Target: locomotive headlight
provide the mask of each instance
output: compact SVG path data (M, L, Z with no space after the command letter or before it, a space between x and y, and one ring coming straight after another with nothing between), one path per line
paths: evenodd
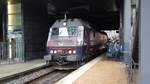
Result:
M73 50L73 54L76 54L76 50Z
M50 50L50 53L53 53L53 50Z
M66 26L68 24L65 22L64 21L63 26Z
M55 55L57 52L55 49L54 51Z
M69 50L68 53L71 54L72 52L72 50Z

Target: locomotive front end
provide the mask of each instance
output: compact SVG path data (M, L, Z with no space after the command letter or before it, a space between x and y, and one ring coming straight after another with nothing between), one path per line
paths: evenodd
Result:
M59 22L59 26L57 22L57 26L55 23L50 30L49 35L47 43L47 52L48 54L43 58L48 61L54 65L63 65L68 64L74 62L78 60L82 52L82 49L78 46L82 45L83 41L82 32L83 28L81 27L83 26L71 25L71 22L70 25L65 25L64 24L64 23ZM63 24L63 25L61 25L60 24L60 23Z

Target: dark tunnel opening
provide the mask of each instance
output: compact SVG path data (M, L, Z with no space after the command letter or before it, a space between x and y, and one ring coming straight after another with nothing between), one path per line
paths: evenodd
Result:
M39 58L43 58L46 52L46 44L48 36L49 29L54 22L58 19L63 19L64 17L64 15L67 11L67 18L80 18L84 20L89 22L93 27L96 31L105 30L118 30L120 26L120 13L121 5L123 0L94 0L96 1L88 0L75 0L77 1L69 0L27 0L23 0L19 3L21 3L21 14L23 26L23 36L24 42L25 60L30 60ZM0 30L1 34L0 36L2 40L3 38L2 31L2 22L0 22ZM7 21L5 24L5 30L7 30ZM5 19L7 19L7 11L5 11L6 14ZM0 7L0 14L2 14L1 9ZM8 39L6 36L5 39ZM4 1L6 0L2 0L0 1ZM2 20L1 17L0 20ZM6 32L8 31L4 32L7 34ZM18 1L20 0L16 0Z
M112 0L108 1L104 0L99 1L99 0L94 1L90 0L79 0L75 1L71 0L43 0L37 0L39 1L31 0L33 1L25 0L27 1L23 1L24 23L25 50L26 54L25 53L26 60L34 59L43 57L46 51L46 43L48 36L49 29L54 22L58 19L63 19L64 17L64 15L67 11L67 18L80 18L91 23L93 27L96 31L105 30L118 30L120 25L120 12L116 0ZM39 45L40 43L40 47L36 47ZM40 37L40 41L39 39Z

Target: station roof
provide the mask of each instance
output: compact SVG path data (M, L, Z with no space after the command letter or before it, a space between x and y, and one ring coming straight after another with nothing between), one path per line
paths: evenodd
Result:
M48 0L48 10L49 18L50 20L55 19L65 18L64 17L64 15L67 11L67 16L70 18L82 18L82 19L87 21L96 26L97 27L93 27L97 30L115 30L119 28L119 24L120 24L119 18L121 6L123 0Z

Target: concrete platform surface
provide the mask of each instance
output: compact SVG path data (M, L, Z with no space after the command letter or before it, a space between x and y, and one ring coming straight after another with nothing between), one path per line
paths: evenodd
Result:
M126 84L130 83L128 81L128 74L126 65L120 62L115 61L104 58L106 57L101 58L103 57L98 57L87 64L83 66L77 70L61 80L56 83L57 84ZM81 74L81 71L82 73L84 69L85 72ZM90 68L87 68L89 65L91 67ZM97 62L93 64L91 63L95 62ZM81 70L79 69L84 68ZM77 75L79 76L77 77L76 77ZM90 65L92 64L92 66L91 66ZM80 74L80 77L79 75Z
M41 67L47 64L45 62L43 59L38 59L40 60L35 60L23 63L11 64L4 65L0 65L0 80L2 80L2 79L16 74L21 73L26 71L31 70L35 68Z

